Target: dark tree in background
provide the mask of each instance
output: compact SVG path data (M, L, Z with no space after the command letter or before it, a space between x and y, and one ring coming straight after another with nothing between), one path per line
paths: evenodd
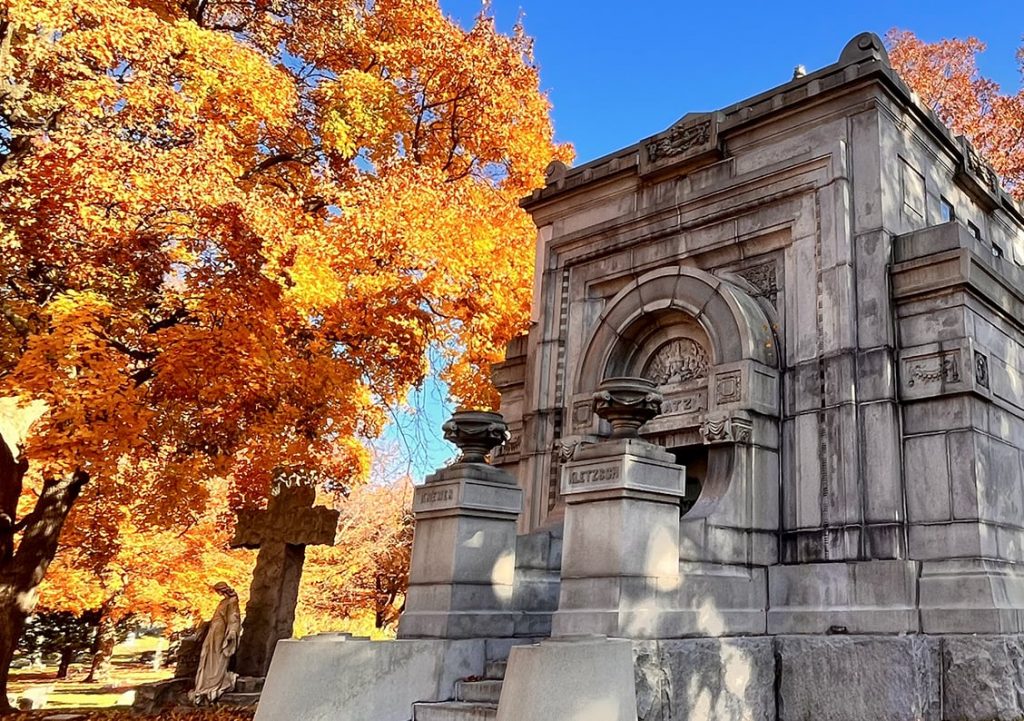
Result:
M52 612L36 614L28 619L19 646L21 652L29 656L56 654L60 656L56 678L61 679L67 678L70 665L81 654L93 652L99 623L99 612L90 611L77 616L68 612Z

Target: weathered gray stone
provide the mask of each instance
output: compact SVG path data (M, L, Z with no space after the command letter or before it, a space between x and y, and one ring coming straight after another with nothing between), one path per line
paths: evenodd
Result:
M681 721L685 719L706 718L718 721L775 721L775 663L772 640L768 638L729 638L725 639L698 639L634 642L634 657L639 721Z
M202 646L209 628L209 623L204 621L190 634L182 638L178 645L177 656L177 663L175 668L174 677L179 678L194 679L199 668Z
M941 674L939 639L921 636L837 636L779 636L775 640L778 681L778 721L941 721Z
M522 492L504 472L476 460L455 464L432 475L424 486L416 489L413 506L417 519L405 611L400 619L398 634L400 638L464 638L511 637L516 631L517 614L512 609L516 562L516 521L522 506ZM446 433L468 448L467 457L474 459L495 443L499 426L496 414L479 414L481 419L472 424L451 426Z
M774 634L791 634L802 633L823 634L837 628L853 634L886 633L912 633L919 630L917 599L918 563L905 561L867 561L861 562L779 565L768 568L769 591L768 632Z
M256 714L258 721L408 721L414 703L420 701L439 701L452 698L456 681L469 676L482 676L485 664L485 643L483 639L462 641L414 640L375 642L327 636L279 642Z
M153 715L157 714L162 710L190 705L188 694L194 687L194 672L192 677L174 678L150 683L142 684L135 688L135 696L131 707L140 714Z
M339 517L338 511L321 506L314 507L316 487L309 479L283 476L277 479L266 511L240 511L232 547L259 548L248 601L246 605L242 633L237 652L236 669L241 675L259 677L267 675L275 647L279 640L291 638L306 545L333 545Z
M552 721L637 721L637 705L634 687L634 670L630 641L591 638L576 640L546 641L541 644L515 647L511 651L498 709L497 721L521 721L525 719L548 719Z
M1024 717L1024 639L1020 636L946 636L942 641L944 721L1017 721Z

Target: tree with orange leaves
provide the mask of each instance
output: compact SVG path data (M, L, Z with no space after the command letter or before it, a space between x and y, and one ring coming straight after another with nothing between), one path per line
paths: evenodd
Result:
M298 614L307 630L329 630L324 624L336 624L338 620L354 619L364 615L372 618L375 630L393 629L403 608L408 581L414 523L411 506L414 487L407 477L389 482L369 484L354 490L347 500L338 504L341 514L336 544L332 547L311 547L307 549L307 562L304 569Z
M240 592L244 604L251 574L254 553L229 549L230 535L212 507L187 526L167 529L140 528L130 517L115 518L116 538L113 542L93 543L89 540L103 530L94 522L69 526L62 538L61 546L39 590L39 610L88 618L98 627L89 681L102 675L115 641L111 632L121 623L132 617L162 626L170 632L190 628L211 615L219 600L210 587L217 581L226 581ZM224 491L214 486L211 491L224 496Z
M903 79L955 134L964 135L988 161L1000 176L1007 190L1019 200L1024 200L1024 86L1014 94L1005 94L996 82L982 76L977 65L977 55L985 50L985 44L976 38L942 40L927 44L908 31L891 31L888 36L891 63ZM1020 70L1024 78L1024 45L1017 54Z
M553 141L548 109L524 33L503 36L484 13L468 31L446 18L434 0L0 0L0 397L7 416L0 421L0 686L4 686L11 653L64 529L93 528L89 546L117 545L123 517L140 529L186 526L212 501L210 479L229 479L232 505L260 504L276 467L314 469L339 485L356 486L366 475L367 456L360 439L380 432L386 406L399 403L425 377L429 347L448 352L454 390L469 404L494 403L483 369L527 322L533 228L516 200L541 182L545 165L568 154Z

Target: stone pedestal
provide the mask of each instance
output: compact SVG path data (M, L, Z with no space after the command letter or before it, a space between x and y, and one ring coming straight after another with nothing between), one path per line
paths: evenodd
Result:
M516 617L512 607L517 520L522 508L522 493L512 476L483 462L488 451L507 437L507 430L499 415L488 413L458 413L444 426L446 438L458 444L464 453L460 462L427 477L425 485L415 490L413 505L416 522L406 606L401 618L398 633L400 638L460 638L513 637Z
M636 439L617 439L583 450L563 469L562 490L567 503L559 605L552 622L552 635L599 634L619 637L654 638L672 634L679 583L679 502L685 490L685 468L675 463L673 456L660 448Z
M300 640L283 640L278 645L256 714L258 721L406 721L410 718L413 704L420 701L440 701L451 697L458 678L483 675L486 661L484 640L443 641L425 640L376 642L351 638L344 634L325 634Z
M637 712L632 645L629 641L600 638L549 640L536 645L514 647L511 652L497 712L497 721L519 721L526 719L549 721L637 721Z

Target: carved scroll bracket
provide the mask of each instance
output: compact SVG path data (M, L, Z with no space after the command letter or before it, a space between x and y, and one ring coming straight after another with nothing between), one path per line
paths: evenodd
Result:
M710 414L705 417L700 429L704 445L737 444L748 444L752 441L753 424L750 416L744 413L737 412L729 414Z

